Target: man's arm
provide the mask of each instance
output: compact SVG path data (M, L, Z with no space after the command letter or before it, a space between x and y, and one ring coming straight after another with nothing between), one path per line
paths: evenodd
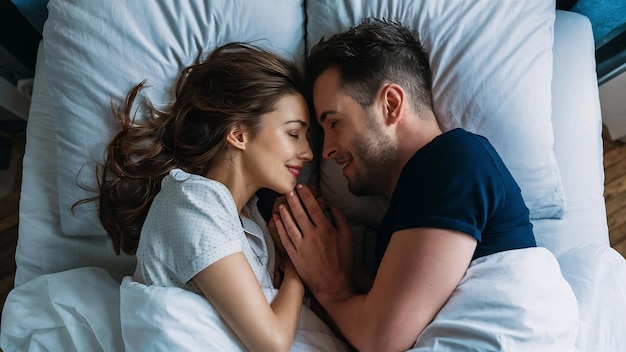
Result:
M309 192L304 188L299 188L298 193L311 219L307 216L296 194L287 195L287 199L292 214L283 207L281 217L277 223L280 236L286 250L304 281L350 343L359 350L405 350L410 348L423 330L432 320L450 296L467 270L477 244L476 239L464 233L449 230L426 228L408 229L394 233L380 265L371 290L365 294L357 294L350 283L349 269L346 268L342 250L354 250L347 247L349 232L346 221L335 208L331 212L338 227L334 227L325 219L320 218Z

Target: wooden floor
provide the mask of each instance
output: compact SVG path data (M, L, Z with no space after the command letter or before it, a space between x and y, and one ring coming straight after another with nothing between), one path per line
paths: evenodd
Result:
M606 128L603 132L604 142L605 196L606 207L610 241L611 246L626 257L626 143L612 140Z
M626 257L626 144L618 141L612 141L608 133L604 133L605 195L611 246ZM21 174L21 166L18 173L16 185L10 195L0 199L0 311L3 305L7 295L13 286L15 267L14 255L17 242L18 228L18 209ZM23 144L18 147L23 149Z

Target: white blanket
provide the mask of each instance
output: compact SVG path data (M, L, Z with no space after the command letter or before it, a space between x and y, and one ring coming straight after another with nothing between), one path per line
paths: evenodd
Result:
M591 243L573 248L559 256L558 260L565 278L570 284L578 300L580 320L579 329L576 345L580 351L626 352L626 261L622 255L609 246Z
M14 289L7 299L2 316L0 345L4 351L39 351L43 350L74 351L171 350L194 350L196 345L205 350L242 350L241 344L203 297L177 288L148 287L125 277L121 286L100 268L80 268L54 274L44 275ZM553 255L543 247L499 253L475 260L445 306L417 340L414 350L455 351L459 350L574 351L579 319L578 303L587 307L601 304L610 297L595 296L594 302L577 302L570 287L561 274L559 266ZM347 349L309 308L303 307L297 335L292 349L299 351L341 351ZM610 287L611 282L603 281L587 285L604 285L606 291L616 295L624 295L622 287ZM272 299L274 292L267 292L268 298ZM587 320L586 324L601 324Z
M102 268L85 267L37 277L14 289L9 293L3 309L0 333L0 346L5 352L14 351L124 351L120 325L120 307L119 284Z
M121 297L121 322L125 348L130 351L247 351L245 347L216 311L203 296L178 288L170 288L149 286L136 282L130 277L125 277L122 282L120 291ZM349 351L348 346L334 336L332 332L324 322L304 304L301 311L299 324L291 351ZM277 290L264 289L265 296L270 302L275 297Z
M578 330L578 305L572 289L562 275L556 258L546 248L529 248L493 254L473 261L464 277L442 309L431 323L419 337L414 347L416 351L576 351L575 343Z

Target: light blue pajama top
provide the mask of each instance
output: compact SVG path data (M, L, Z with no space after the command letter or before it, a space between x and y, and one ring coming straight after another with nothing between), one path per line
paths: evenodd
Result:
M154 199L142 229L137 254L137 265L134 275L135 280L150 285L169 287L180 287L201 294L200 290L191 279L202 270L220 259L236 252L243 252L251 266L262 288L273 288L272 279L274 271L275 257L274 245L268 229L256 205L258 198L254 196L244 208L250 218L240 216L230 192L223 184L204 177L187 173L179 169L174 169L162 181L161 190Z

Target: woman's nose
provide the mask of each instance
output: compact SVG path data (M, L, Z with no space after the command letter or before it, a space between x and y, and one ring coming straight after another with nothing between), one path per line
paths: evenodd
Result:
M308 144L308 140L305 144L305 146L304 150L300 153L299 158L304 160L306 162L311 161L313 158L313 153L309 143Z

